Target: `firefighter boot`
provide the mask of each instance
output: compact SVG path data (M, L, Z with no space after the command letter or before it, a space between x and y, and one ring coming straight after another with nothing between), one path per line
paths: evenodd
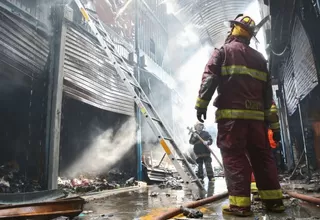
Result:
M265 200L263 201L265 206L267 210L268 211L278 213L284 212L285 211L285 207L282 200Z
M222 210L223 214L228 215L230 215L242 217L247 217L253 215L253 213L250 209L250 207L243 208L241 207L233 207L229 205L224 205L223 207L222 205Z

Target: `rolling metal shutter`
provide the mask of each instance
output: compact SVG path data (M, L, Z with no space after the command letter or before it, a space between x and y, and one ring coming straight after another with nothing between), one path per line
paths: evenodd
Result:
M19 163L20 171L26 175L26 178L31 178L40 181L44 176L45 168L45 135L47 104L47 81L49 49L49 37L44 32L48 33L50 31L41 29L33 24L35 20L31 16L27 19L19 13L19 9L15 11L11 8L0 5L0 63L1 95L2 115L0 128L1 132L4 136L0 141L3 153L0 164L12 158ZM4 106L7 110L3 111ZM7 114L6 111L11 113Z
M288 113L290 116L294 113L297 108L298 101L296 97L297 97L296 92L295 84L294 79L294 70L293 63L291 55L290 54L283 68L283 72L284 76L283 78L284 84L284 89L285 97Z
M26 22L22 22L20 18L16 16L4 9L0 7L0 20L1 18L0 27L0 70L5 76L18 82L31 84L32 78L44 78L44 72L49 53L49 43L47 38L41 35L30 25Z
M291 52L286 63L283 68L284 79L283 77L286 102L289 116L291 116L295 111L297 109L298 99L302 100L305 97L318 85L318 79L316 67L314 58L311 46L307 35L298 17L296 16L294 21L294 25L292 33L291 42Z
M65 94L73 98L93 106L106 110L122 114L134 116L134 102L130 94L118 75L102 49L101 49L97 40L91 35L80 27L68 22L66 25L67 29L65 48L64 73L64 90Z
M318 84L318 79L316 67L314 58L311 46L307 35L298 17L295 17L293 32L291 42L292 40L291 48L293 64L294 68L296 87L297 96L302 99L310 93Z

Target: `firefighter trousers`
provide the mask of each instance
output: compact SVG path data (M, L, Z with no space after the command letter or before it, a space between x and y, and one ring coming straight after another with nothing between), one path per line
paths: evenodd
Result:
M224 167L225 176L229 195L230 208L242 209L245 210L250 209L251 202L250 197L251 172L253 170L257 186L259 190L260 198L267 203L275 203L282 202L282 193L278 179L277 169L272 154L267 135L267 127L263 121L251 120L224 120L218 122L218 128L217 145L221 151ZM251 162L252 170L247 157L248 156Z
M206 156L202 157L198 157L196 160L196 161L198 165L198 170L197 174L198 178L202 179L204 178L204 174L203 165L205 165L206 170L208 179L210 180L211 179L214 177L214 174L212 166L212 158L209 156Z

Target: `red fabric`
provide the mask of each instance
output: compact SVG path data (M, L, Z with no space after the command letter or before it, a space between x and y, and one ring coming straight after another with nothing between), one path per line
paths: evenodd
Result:
M273 138L273 131L270 129L268 129L268 137L270 145L271 148L275 149L277 146L277 145Z
M252 169L254 170L257 187L261 190L271 190L280 189L280 186L277 175L277 170L268 141L266 124L262 121L248 120L223 120L218 123L218 129L217 146L220 148L223 160L225 174L229 195L234 196L241 196L250 197L250 186L252 175ZM251 167L246 156L246 151L251 162L252 168Z
M267 63L263 56L258 52L246 44L244 39L237 37L229 36L224 46L219 49L215 49L205 68L204 72L202 76L202 80L198 96L199 99L210 101L217 87L218 96L214 102L214 105L219 109L246 109L251 110L246 105L247 101L256 103L254 110L259 110L263 111L271 107L272 97L272 91L270 74L268 74L268 81L266 82L256 79L248 75L243 74L221 75L221 68L225 66L233 66L235 65L244 66L251 69L254 69L268 73Z
M221 81L218 88L218 95L214 103L218 109L247 109L246 104L246 100L253 101L258 104L259 109L251 109L254 110L258 110L265 111L265 97L261 94L266 94L267 87L267 83L256 79L248 75L240 75L229 75L221 77ZM234 66L232 65L241 66L246 66L247 68L254 69L268 73L266 61L260 53L243 43L236 40L224 45L225 58L223 66ZM271 103L271 97L270 98L270 105Z

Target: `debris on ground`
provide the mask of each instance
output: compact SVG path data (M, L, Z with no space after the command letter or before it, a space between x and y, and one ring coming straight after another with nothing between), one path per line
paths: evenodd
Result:
M0 193L16 193L31 192L40 191L41 187L38 181L29 179L19 171L19 165L14 161L12 161L0 166Z
M117 189L123 187L135 186L139 184L138 183L133 176L125 181L122 180L122 184L119 183L120 181L119 182L107 180L108 179L109 175L105 176L91 177L90 179L90 175L86 175L84 174L76 178L69 179L64 177L58 177L58 185L59 189L62 189L70 193L79 193L96 192L100 191L105 190ZM112 179L114 178L109 178Z
M156 197L160 194L157 192L152 192L150 195L150 197Z
M85 214L89 214L94 212L91 210L86 210L81 213Z
M125 186L134 186L136 182L134 177L132 177L126 181Z
M160 184L159 183L159 188L163 189L168 188L170 188L176 190L181 190L183 187L182 180L177 180L177 179L173 177L169 177L165 179L165 182L164 182Z
M101 214L100 217L107 218L115 216L112 214Z
M203 213L202 212L195 209L188 208L181 206L180 208L184 216L190 218L201 218L203 217Z

